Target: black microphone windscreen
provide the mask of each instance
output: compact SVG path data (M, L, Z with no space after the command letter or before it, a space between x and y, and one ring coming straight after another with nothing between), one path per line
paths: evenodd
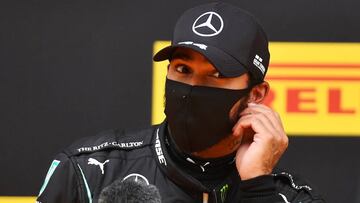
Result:
M98 202L101 203L161 203L161 198L158 189L153 185L140 181L130 180L132 179L122 180L118 179L108 186L104 188L100 194Z

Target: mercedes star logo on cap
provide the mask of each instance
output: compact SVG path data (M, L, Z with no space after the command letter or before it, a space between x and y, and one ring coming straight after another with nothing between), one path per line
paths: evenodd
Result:
M192 29L194 33L200 36L205 37L209 37L217 35L222 31L224 25L223 20L220 15L214 12L211 11L209 12L204 13L197 18L193 24Z

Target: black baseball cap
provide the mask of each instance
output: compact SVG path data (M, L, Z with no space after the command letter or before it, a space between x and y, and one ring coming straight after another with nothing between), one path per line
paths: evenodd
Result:
M264 78L268 68L270 58L270 54L268 48L268 40L266 35L261 26L253 16L247 12L239 8L223 2L219 2L201 5L190 9L184 12L177 22L174 30L172 42L170 46L164 48L155 54L154 61L161 61L170 59L175 49L179 47L183 47L190 48L204 55L224 77L237 77L247 72L251 73L252 77L255 81L251 82L262 82Z

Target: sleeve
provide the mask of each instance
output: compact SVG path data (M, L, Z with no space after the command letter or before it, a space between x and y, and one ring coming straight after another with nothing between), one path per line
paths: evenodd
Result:
M55 157L51 164L47 173L44 181L37 198L37 203L61 203L68 202L66 203L78 202L82 202L79 197L80 189L76 176L76 168L74 168L74 165L70 159L65 154L61 153Z
M306 185L297 185L292 181L275 179L278 178L272 175L264 175L248 180L242 181L240 185L240 190L244 191L243 198L239 203L285 203L296 202L319 203L326 203L310 186Z

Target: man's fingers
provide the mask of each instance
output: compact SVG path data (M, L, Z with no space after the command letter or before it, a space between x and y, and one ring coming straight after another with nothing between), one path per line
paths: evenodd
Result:
M281 121L281 119L278 113L274 111L270 108L264 105L260 104L249 103L248 108L247 108L240 113L240 116L242 116L254 114L262 114L266 116L272 124L274 128L279 131L283 131L284 130L283 125Z
M280 117L277 113L270 108L264 105L258 104L254 104L250 103L246 109L240 114L241 116L238 122L233 129L234 135L241 135L243 130L242 128L251 128L257 133L262 136L265 136L275 141L276 145L280 145L281 147L286 149L288 145L288 138L285 133Z
M249 115L241 117L236 125L234 126L233 131L234 135L240 135L239 132L240 134L243 130L244 129L248 128L252 128L255 133L263 133L261 132L268 133L273 133L273 128L270 123L265 116L264 116L260 114L256 115Z

